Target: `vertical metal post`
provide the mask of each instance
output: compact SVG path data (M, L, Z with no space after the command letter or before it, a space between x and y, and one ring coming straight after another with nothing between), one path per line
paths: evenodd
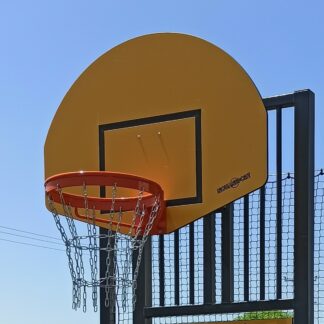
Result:
M249 249L249 196L247 195L248 196L244 196L243 201L244 199L244 301L249 301Z
M266 188L264 185L260 190L260 300L265 300L265 206Z
M105 288L100 288L100 324L115 324L116 319L115 316L115 306L116 308L115 292L113 291L110 292L109 301L109 305L107 308L105 305L106 293ZM99 256L100 260L99 265L100 278L106 277L106 273L107 267L106 263L107 253L106 251L100 250ZM101 237L99 244L100 247L106 247L108 243L108 238L102 239ZM107 236L107 230L103 228L99 229L100 236ZM111 264L113 268L114 260L114 256L112 251L109 256L112 261ZM114 242L110 242L110 244L114 244ZM112 271L112 269L108 269L108 271Z
M190 223L189 226L189 274L190 272L189 279L189 303L194 305L195 301L195 266L194 262L195 258L194 243L194 223Z
M211 212L211 214L203 218L203 255L204 265L203 269L204 275L204 304L211 304L215 303L215 214Z
M294 289L295 297L294 324L314 324L314 93L309 90L294 92L295 110L295 210L295 235L294 258Z
M180 264L179 259L180 255L179 242L179 230L176 230L174 234L174 275L175 273L174 279L175 299L175 305L179 305L180 303Z
M133 310L133 324L136 324L143 323L143 308L145 305L145 281L144 264L143 259L140 265L137 280L137 284L136 282L137 287L135 291L136 297L135 306ZM139 254L137 249L133 251L132 259L133 275L134 273L138 256Z
M159 274L160 294L160 306L165 306L165 271L164 266L165 262L164 259L164 237L165 236L161 235L159 237Z
M146 245L144 249L144 261L145 281L145 307L151 307L152 305L152 243L151 236L149 236L147 240ZM145 323L143 324L152 324L152 319L145 319ZM143 307L141 310L143 315Z
M276 253L277 257L276 262L276 299L282 299L282 109L278 108L276 111L276 174L277 191L276 194L277 198L276 213L276 233L277 249Z
M151 307L152 305L152 246L151 235L147 240L144 252L144 258L145 264L144 262L145 274L145 307ZM152 319L145 319L145 324L152 324ZM142 311L143 314L143 308L141 311Z
M152 263L152 258L151 237L149 236L145 244L143 252L143 257L140 266L137 280L136 299L135 307L133 313L133 324L152 324L152 319L144 319L144 308L152 306ZM138 254L138 250L135 250L133 256L133 272L136 265Z
M229 203L222 211L222 230L221 238L222 260L221 267L222 265L222 303L229 303L233 302L234 286L234 276L233 253L233 223L234 205Z

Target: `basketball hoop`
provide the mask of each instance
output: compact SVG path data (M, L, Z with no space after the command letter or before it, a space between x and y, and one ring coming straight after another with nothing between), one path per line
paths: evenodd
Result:
M105 305L107 308L117 295L121 296L122 306L125 312L127 302L128 290L132 291L132 303L133 309L136 301L136 283L144 245L149 235L163 232L165 207L164 194L160 185L150 180L137 176L120 173L101 171L81 171L55 175L45 180L45 190L49 208L53 215L57 227L65 244L73 286L72 299L72 309L78 309L82 306L84 313L87 308L87 288L92 287L92 300L94 311L98 310L98 288L105 288ZM111 197L97 197L90 196L88 192L90 186L100 186L102 196L109 186L111 190ZM102 277L98 276L98 252L106 254L106 274ZM118 190L121 188L136 190L136 195L129 197L120 197ZM86 233L82 235L78 233L76 221L86 222ZM90 279L87 275L84 261L84 252L89 253L89 263ZM107 230L105 234L98 234L96 225ZM70 192L72 187L79 187L81 193ZM62 219L59 215L65 216L67 231L63 225Z

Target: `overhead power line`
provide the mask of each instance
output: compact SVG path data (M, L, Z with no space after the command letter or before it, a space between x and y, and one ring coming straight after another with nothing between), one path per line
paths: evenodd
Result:
M36 233L28 231L22 230L16 228L4 226L0 225L0 229L4 229L9 230L7 231L2 231L0 230L0 234L8 235L12 236L40 242L43 242L49 244L54 244L65 247L65 245L60 238L50 236ZM1 241L4 241L17 244L34 247L59 251L61 251L65 252L67 250L52 247L49 245L40 245L27 242L24 242L12 240L4 238L0 238ZM31 235L38 236L36 237L31 237L31 236L16 234L8 232L8 231L14 231L20 233L25 233ZM55 242L49 240L45 240L37 237L40 237L47 238L53 240L57 241ZM84 256L85 255L89 255L89 253L85 251L83 251Z
M4 241L13 243L22 245L26 245L30 246L35 247L46 249L54 250L59 251L63 251L63 252L66 250L54 248L46 246L33 244L32 243L22 242L0 238L1 241Z
M17 241L8 239L6 238L0 238L1 241L27 246L53 250L66 252L66 250L53 247L52 247L48 244L53 244L65 247L65 245L62 241L61 239L46 235L36 233L17 229L15 228L3 226L0 225L0 229L7 229L8 230L8 231L3 231L0 230L0 234L8 235L12 236L26 239L31 240L35 240L33 241L48 243L45 245L33 244L33 243ZM14 231L16 232L25 233L31 235L35 235L35 236L47 238L55 240L55 242L49 240L45 240L40 238L23 235L7 232L10 231ZM84 251L83 254L85 255L89 255L88 253Z
M59 241L61 241L61 239L59 238L46 235L36 233L27 231L21 230L15 228L3 226L0 225L0 229L1 228L13 231L24 233L37 236L42 237L43 237Z
M0 231L1 234L4 234L12 236L24 238L37 241L53 244L64 246L66 246L63 243L55 242L32 237L29 236L16 234L4 231Z

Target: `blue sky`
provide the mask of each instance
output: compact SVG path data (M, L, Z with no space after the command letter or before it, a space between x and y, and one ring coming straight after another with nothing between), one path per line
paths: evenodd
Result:
M0 2L0 104L1 118L0 137L2 180L0 195L2 203L0 225L51 236L59 237L53 221L43 204L43 147L48 128L57 108L65 93L84 69L99 56L114 46L133 37L154 32L180 32L194 35L210 41L232 55L248 72L264 97L286 93L309 87L316 95L316 168L324 167L324 23L323 19L324 5L322 1L277 0L265 1L202 0L124 1L99 0L95 1L75 0L65 1L11 0ZM64 252L20 245L0 240L1 261L0 276L0 323L13 324L24 322L34 324L79 323L99 323L97 314L71 311L71 290L70 277ZM284 135L284 170L289 171L291 167L291 126ZM0 233L0 238L22 241L28 240ZM289 126L289 112L284 117L284 121Z

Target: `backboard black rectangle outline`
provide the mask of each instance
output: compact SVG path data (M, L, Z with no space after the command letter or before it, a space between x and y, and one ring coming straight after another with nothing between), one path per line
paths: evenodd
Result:
M106 163L105 158L105 132L107 131L131 127L151 124L188 118L195 118L195 143L196 151L195 149L196 167L196 195L192 197L185 197L166 201L166 206L175 206L202 203L202 155L201 132L201 110L199 109L193 110L180 112L137 119L99 125L99 167L100 171L106 171L105 168ZM100 193L101 197L105 197L105 188L101 188Z

